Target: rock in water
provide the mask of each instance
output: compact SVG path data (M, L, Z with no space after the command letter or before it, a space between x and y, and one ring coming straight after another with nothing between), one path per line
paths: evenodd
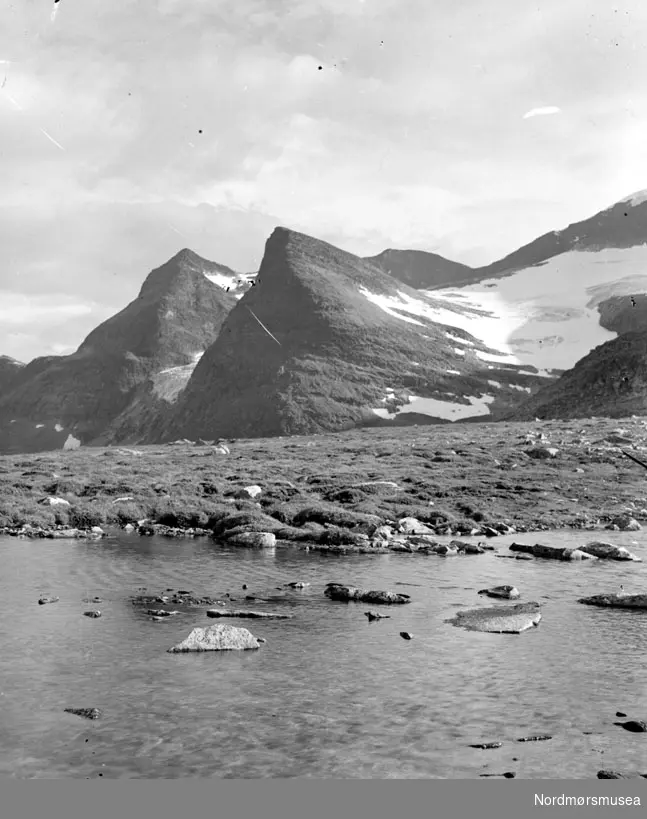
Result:
M193 629L185 640L169 649L167 653L199 652L208 651L258 649L260 644L258 639L251 634L247 629L223 624L218 624L205 628L198 627Z
M364 613L370 623L381 619L389 619L390 617L389 615L385 615L377 612L368 611Z
M410 640L413 639L413 635L412 635L408 632L402 631L404 632L400 632L401 639L402 638L406 640Z
M261 612L250 610L238 610L216 609L211 609L207 611L207 617L214 618L230 617L237 618L264 619L291 619L293 615L268 612Z
M84 614L87 617L92 618L94 619L99 618L102 616L100 611L98 610L94 610L90 611L85 611Z
M54 596L41 596L38 601L38 605L43 605L58 602L60 597Z
M593 560L598 559L593 555L589 554L579 549L571 549L563 547L556 547L539 544L531 545L514 543L509 546L510 551L523 553L546 559L552 559L564 561L587 560Z
M79 716L87 719L94 720L99 719L102 714L101 710L97 708L65 708L64 712Z
M494 633L520 633L538 625L541 619L540 604L533 601L506 607L494 607L470 610L457 613L455 617L448 621L457 626L470 630Z
M273 533L265 532L243 532L227 538L227 545L232 545L245 547L262 548L273 548L276 544L276 537Z
M634 720L630 720L624 723L618 722L614 723L615 726L621 727L630 732L637 733L642 733L647 732L647 722L643 721Z
M377 591L363 589L334 583L329 583L325 589L324 594L332 600L365 602L375 604L405 604L411 602L409 595L386 591L377 590Z
M627 561L642 562L641 559L623 547L604 542L591 542L581 547L581 551L601 559L620 561Z
M627 609L647 609L647 594L638 594L634 595L610 593L591 596L579 599L578 602L582 604L603 607L613 607Z
M504 599L517 599L520 597L520 593L516 587L509 585L501 585L503 586L494 587L487 589L479 590L478 595L485 595L489 597Z

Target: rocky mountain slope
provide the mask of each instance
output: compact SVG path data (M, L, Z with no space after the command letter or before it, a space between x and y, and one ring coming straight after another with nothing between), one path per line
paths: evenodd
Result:
M478 272L466 265L452 261L433 253L415 250L398 250L390 249L372 257L364 257L366 261L379 267L394 278L415 289L428 289L450 285L457 286L462 283L466 283L478 276Z
M8 391L16 382L21 372L26 365L6 355L0 355L0 397Z
M314 238L278 227L269 239L256 282L226 318L218 338L201 359L179 400L166 437L267 436L349 428L356 425L387 422L412 412L439 420L454 420L467 415L488 415L502 410L519 401L519 390L529 390L541 380L534 374L517 372L518 368L498 365L496 353L455 326L472 310L460 306L454 310L396 280L374 264Z
M540 390L505 420L531 420L536 417L547 419L557 418L568 419L605 416L610 418L647 414L647 329L640 332L630 332L598 346L558 379Z
M85 443L110 434L111 427L134 399L147 404L154 416L168 403L155 389L152 380L165 370L191 366L215 338L226 315L236 302L235 297L210 280L208 276L222 273L222 267L207 261L188 250L184 250L147 276L137 298L125 308L92 331L73 355L37 359L22 370L14 387L0 397L0 446L6 451L24 451L41 445L43 432L36 434L35 430L50 430L58 445L61 437L71 435ZM140 429L136 422L130 430L136 437L147 434L145 421Z

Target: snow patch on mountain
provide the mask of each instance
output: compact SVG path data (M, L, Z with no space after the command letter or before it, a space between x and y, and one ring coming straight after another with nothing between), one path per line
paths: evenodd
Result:
M490 411L488 405L494 402L495 397L490 395L484 395L480 397L466 396L467 404L431 398L425 398L410 394L408 403L401 407L391 410L387 408L378 408L372 409L373 413L386 420L391 420L398 416L413 413L424 415L449 421L455 421L471 417L489 415Z
M635 193L624 199L620 200L622 203L626 203L632 206L637 206L647 201L647 190L643 190Z
M611 296L647 293L647 244L626 248L607 248L595 251L569 251L540 264L520 270L508 276L490 279L460 288L445 288L428 292L436 300L444 300L448 306L446 311L431 310L426 316L444 324L453 324L508 357L506 362L534 366L550 375L550 369L566 370L570 368L593 348L617 336L600 326L597 305Z

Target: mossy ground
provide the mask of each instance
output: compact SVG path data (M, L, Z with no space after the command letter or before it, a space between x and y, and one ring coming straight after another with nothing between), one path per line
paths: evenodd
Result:
M436 527L450 526L454 533L501 523L528 530L601 525L627 511L637 520L647 520L647 471L623 456L618 445L605 439L619 429L631 441L620 446L647 462L647 420L632 418L623 420L596 419L562 422L502 423L380 428L311 436L237 440L230 443L231 455L216 455L211 448L191 445L96 448L0 457L0 527L66 525L81 528L132 523L145 518L169 526L243 531L251 529L273 531L280 539L353 544L358 533L367 532L374 524L410 516ZM558 448L557 457L537 460L526 454L534 445ZM238 490L256 483L264 491L255 501L236 498ZM43 506L41 500L50 495L69 500L70 506Z

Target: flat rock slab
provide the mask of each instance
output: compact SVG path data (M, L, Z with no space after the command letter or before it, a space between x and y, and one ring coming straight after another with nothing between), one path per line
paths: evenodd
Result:
M324 593L325 596L333 600L346 601L355 601L374 604L404 604L412 602L409 595L389 591L375 590L367 590L360 588L332 583L326 586Z
M540 604L534 601L506 607L491 607L458 612L455 617L448 621L452 624L469 630L492 633L520 633L538 625L541 619Z
M207 617L214 618L230 617L235 618L266 619L291 619L293 615L270 612L263 612L248 610L237 610L215 609L211 609L206 611Z
M647 610L647 594L634 594L636 595L610 593L612 594L604 594L596 595L579 599L578 602L582 604L603 607L610 607L628 609L638 609Z
M246 629L223 624L217 624L206 628L199 627L194 628L185 640L169 649L167 653L175 653L230 650L244 650L259 649L260 641Z

